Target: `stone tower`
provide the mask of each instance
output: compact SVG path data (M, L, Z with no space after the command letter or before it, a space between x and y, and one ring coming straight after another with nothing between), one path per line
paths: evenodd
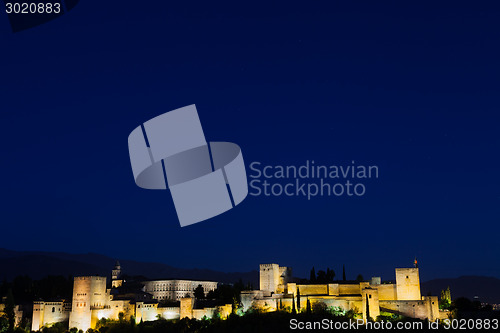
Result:
M112 280L116 280L120 278L121 276L121 266L119 262L120 261L116 261L114 268L112 271Z
M369 287L367 287L362 290L362 313L364 321L372 319L375 321L380 314L380 307L379 300L378 289ZM369 312L369 318L368 318L368 310Z
M291 268L287 267L281 267L277 264L260 264L260 278L259 289L266 292L271 293L284 293L286 288L287 283L291 281L292 272Z
M106 277L92 276L74 277L74 283L72 305L72 309L69 320L69 328L75 327L84 331L84 332L95 325L97 318L93 318L92 315L97 309L104 308L107 303L108 296L106 292Z
M180 319L186 318L193 318L193 316L194 298L188 297L184 297L186 298L181 298L180 303Z
M416 268L396 268L396 284L397 300L421 300L420 284L419 279L419 269L415 267Z
M260 264L260 290L272 293L275 293L278 287L280 280L280 268L278 264Z
M112 271L112 288L117 288L122 286L123 282L123 281L121 278L122 273L121 266L119 261L116 261L114 269Z
M45 306L43 301L35 301L33 305L32 329L32 331L38 331L43 326L44 322L43 317L44 319L44 310Z

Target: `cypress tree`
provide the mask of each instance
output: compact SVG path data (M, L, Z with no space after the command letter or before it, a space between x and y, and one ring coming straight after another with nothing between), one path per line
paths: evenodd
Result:
M366 294L366 321L370 321L371 317L370 319L370 314L369 303L368 294Z
M295 298L293 295L292 304L292 313L294 314L298 313L296 312L295 303Z
M7 317L7 321L9 326L7 330L7 332L14 332L16 321L16 315L14 311L16 306L16 304L14 301L14 296L12 293L12 289L7 290L7 296L5 302L5 310L4 308L5 317Z
M343 268L343 281L346 281L345 264L344 263Z
M311 308L311 304L309 298L307 298L306 312L309 314L311 314L312 310Z
M332 269L328 268L327 269L326 275L327 277L327 281L329 282L333 282L335 277L335 273Z
M297 288L297 309L299 313L300 311L300 291L298 287Z
M316 280L316 275L314 266L313 266L310 272L310 279L309 279L311 283L315 282Z
M7 318L8 323L8 327L7 332L14 332L15 328L15 303L12 291L12 289L9 289L7 293L4 311L5 315Z

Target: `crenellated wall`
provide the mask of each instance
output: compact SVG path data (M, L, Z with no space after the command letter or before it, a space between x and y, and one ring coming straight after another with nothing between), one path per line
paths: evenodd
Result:
M152 321L158 319L158 303L154 303L136 302L135 310L135 314L136 322L145 321Z
M300 295L302 296L313 295L323 295L328 294L328 285L326 284L310 284L308 285L297 285L297 289L300 291Z
M380 300L396 300L397 298L396 285L394 284L381 284L374 286L374 287L378 289L379 297Z
M52 302L48 302L38 301L39 302L34 302L33 306L32 327L32 331L36 331L45 326L49 326L59 322L63 322L68 320L70 315L71 309L71 303L67 303L63 301Z
M421 300L387 301L380 301L380 307L381 311L389 312L398 314L413 318L426 319L433 321L441 317L438 305L438 300L437 296L424 296Z

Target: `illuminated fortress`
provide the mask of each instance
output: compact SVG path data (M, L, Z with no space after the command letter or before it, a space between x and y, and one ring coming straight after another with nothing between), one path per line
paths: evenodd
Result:
M121 275L121 267L118 262L112 271L111 288L107 288L107 278L98 276L82 276L74 278L73 296L71 302L63 300L50 302L36 301L33 308L32 330L36 331L59 322L69 321L69 328L75 327L84 331L90 328L95 329L99 320L103 318L114 320L135 318L136 322L157 320L159 316L165 319L193 318L197 319L210 318L217 312L224 319L233 311L232 304L198 308L192 292L201 284L206 295L217 288L217 282L184 280L165 280L145 281L139 282L140 289L131 290L121 288L127 285ZM259 290L241 291L241 304L243 312L252 308L267 312L280 310L289 311L305 311L308 300L313 307L318 303L323 303L327 307L335 307L345 312L352 311L366 320L370 317L375 320L382 313L429 320L444 319L448 317L448 312L439 310L437 296L421 296L419 274L419 268L395 268L396 283L382 283L380 277L374 277L369 281L342 281L319 284L293 282L292 271L290 267L282 267L277 264L260 264Z
M121 291L120 287L126 285L121 276L121 267L118 261L112 272L111 288L107 288L107 278L99 276L82 276L74 278L73 295L71 302L64 300L47 302L43 301L34 301L32 324L32 331L37 331L44 327L48 327L56 323L69 321L69 328L75 327L80 330L85 331L90 328L95 329L99 320L103 318L114 320L119 320L121 316L128 321L133 316L137 322L157 320L159 316L165 319L177 319L186 317L200 319L204 317L211 317L216 310L223 318L231 313L231 304L221 306L205 308L196 308L193 296L193 290L201 284L204 289L205 295L217 288L217 282L207 281L177 280L167 280L145 281L140 284L144 286L140 290L128 291ZM167 306L161 301L177 302L178 306Z
M324 284L299 284L292 282L291 269L286 267L281 267L277 264L260 264L260 290L254 291L242 291L241 298L244 312L252 307L266 311L276 311L281 307L289 310L295 307L298 311L306 308L308 299L312 305L317 302L323 303L328 307L336 307L346 311L352 310L356 313L360 313L366 321L368 312L371 319L375 319L383 312L415 318L433 320L447 318L448 313L439 310L437 296L421 296L420 288L419 271L418 267L410 268L396 268L396 283L381 283L380 277L374 277L368 282L350 282L342 281Z

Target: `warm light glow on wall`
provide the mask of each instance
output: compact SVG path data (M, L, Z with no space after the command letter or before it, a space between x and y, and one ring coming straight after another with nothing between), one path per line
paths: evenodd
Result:
M103 318L106 318L106 314L103 310L99 310L97 313L97 317L99 320Z
M165 311L162 313L162 317L165 319L176 319L180 317L179 312L173 311Z

